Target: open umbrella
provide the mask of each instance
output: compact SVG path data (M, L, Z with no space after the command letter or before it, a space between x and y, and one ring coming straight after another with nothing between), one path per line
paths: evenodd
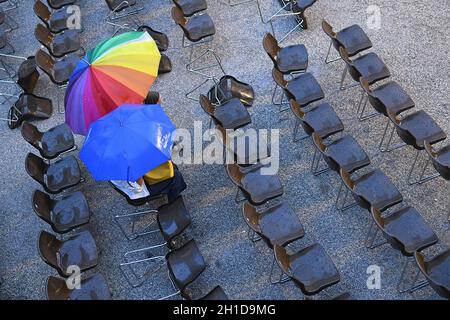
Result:
M102 42L90 51L86 55L79 63L71 75L65 97L65 114L66 122L75 133L85 135L91 123L123 104L142 104L149 90L157 75L161 56L155 42L147 32L127 32Z
M127 105L121 106L95 122L91 126L80 153L80 159L85 163L95 180L122 180L135 181L149 171L171 159L171 150L173 143L173 135L175 127L160 105Z

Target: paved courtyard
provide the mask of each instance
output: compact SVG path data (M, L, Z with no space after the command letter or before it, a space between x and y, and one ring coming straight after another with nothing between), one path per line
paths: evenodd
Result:
M385 120L382 116L363 122L356 120L356 108L360 98L360 87L338 91L343 61L328 65L323 62L330 42L321 27L322 18L328 20L337 30L355 23L360 24L370 36L374 49L390 68L392 78L406 89L416 103L416 108L425 110L450 134L450 33L450 7L448 1L432 0L413 3L407 0L320 0L307 11L309 30L295 31L282 45L304 43L309 51L309 70L319 81L329 102L344 122L347 132L354 136L370 156L373 168L381 168L399 188L406 202L419 210L441 240L439 244L425 253L431 253L450 245L450 235L447 215L450 210L449 183L439 178L419 186L410 186L405 182L415 151L409 146L389 153L378 152L378 142L383 132ZM364 239L372 218L369 213L356 207L342 213L333 206L341 180L335 173L329 172L317 177L309 171L314 148L311 141L292 142L294 116L288 111L280 115L271 102L273 83L271 75L272 63L262 48L262 39L269 26L261 23L255 2L230 8L216 0L207 0L209 13L216 26L216 36L210 45L220 56L226 72L253 86L256 98L253 107L249 109L254 128L280 129L280 175L285 191L284 198L294 209L307 231L299 246L317 241L324 247L341 273L341 281L331 292L349 291L355 299L441 299L430 287L411 294L397 294L396 285L406 258L387 244L371 251L364 246ZM194 222L187 233L195 239L209 266L191 289L200 296L220 284L231 299L303 299L300 290L291 282L278 285L270 285L269 274L273 253L263 242L252 243L247 237L247 227L242 217L242 204L235 204L235 190L222 165L180 165L188 187L183 196ZM45 283L48 276L57 273L42 261L37 251L37 238L40 230L51 230L32 210L31 201L33 190L41 187L27 175L23 164L27 153L35 150L21 138L20 129L10 130L4 121L0 124L0 299L45 299ZM134 210L108 183L93 181L87 169L83 166L83 174L88 181L80 187L87 197L92 211L91 221L87 227L93 234L99 250L98 270L107 280L114 299L155 299L172 292L165 271L154 273L140 288L132 289L118 268L124 252L162 242L156 234L128 242L113 220L113 216ZM203 79L186 71L185 66L189 57L189 51L181 48L181 29L175 25L170 15L172 0L148 1L139 16L142 21L169 36L170 48L166 53L173 62L173 71L158 78L153 87L163 95L163 107L177 126L192 129L194 120L203 121L205 130L209 121L198 103L185 99L185 93ZM113 33L111 27L104 23L108 10L104 1L80 0L83 28L82 43L87 50ZM21 28L10 33L9 38L19 55L32 56L40 46L34 36L34 29L38 21L33 12L31 0L19 0L20 8L13 12ZM56 106L56 88L42 72L36 94L52 98ZM368 29L366 8L374 4L381 8L381 29ZM381 288L369 290L366 284L369 275L365 272L370 264L381 267ZM64 116L55 112L51 119L34 123L43 131L64 121ZM266 17L279 8L277 0L260 1ZM287 30L293 25L291 19L283 19L275 23L276 30ZM5 115L10 106L7 102L0 107L1 116ZM78 146L82 147L82 136L77 136ZM5 85L0 85L2 91L11 90Z

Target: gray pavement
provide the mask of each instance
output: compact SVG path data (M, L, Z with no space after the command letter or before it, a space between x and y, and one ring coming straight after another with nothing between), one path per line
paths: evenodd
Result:
M370 155L373 167L381 168L400 189L407 203L417 208L439 236L441 243L429 253L449 245L447 214L449 210L448 183L440 178L419 186L407 186L406 177L414 152L410 147L380 155L377 147L386 119L380 117L361 123L354 117L360 97L359 88L354 88L341 92L337 90L344 62L325 65L324 59L329 43L321 28L321 19L326 18L337 30L357 22L367 31L374 45L373 49L389 66L393 80L397 81L411 94L418 108L428 111L446 132L450 132L449 82L450 64L449 44L450 7L447 1L433 0L413 4L406 0L340 0L319 0L307 13L310 30L293 32L283 45L301 43L307 46L310 58L309 69L317 78L326 93L326 100L331 103L345 124L347 132L352 134ZM216 24L217 34L211 46L219 55L227 72L254 87L256 95L254 106L250 110L254 126L258 128L279 128L281 135L280 150L281 160L279 174L285 188L284 199L292 205L305 227L307 235L300 245L316 241L323 245L340 271L342 280L332 291L349 291L356 299L439 299L432 289L426 288L411 294L398 294L395 287L406 258L388 245L372 250L365 249L364 238L371 221L369 213L356 208L341 213L334 208L334 200L340 183L336 174L330 172L315 178L309 171L313 150L311 141L292 144L293 115L288 112L281 116L290 118L280 123L278 111L270 102L273 83L271 76L272 64L262 48L262 37L269 27L260 22L255 3L229 7L215 0L208 0L208 12ZM271 251L263 242L253 243L247 239L247 228L241 214L241 205L234 202L235 189L221 165L182 165L181 169L188 185L183 197L194 221L188 235L195 238L209 266L191 289L199 296L220 283L231 299L303 299L300 290L292 283L271 286L268 278L272 257ZM26 154L34 150L22 139L19 128L12 131L1 121L0 131L0 299L45 299L45 283L47 276L57 274L41 260L36 249L38 231L50 228L35 215L31 206L31 195L38 186L25 172L24 161ZM170 293L171 287L165 272L154 273L140 288L131 289L118 267L124 252L162 241L155 235L128 242L112 219L114 215L135 210L105 182L95 182L90 179L81 188L88 198L92 211L92 218L87 228L93 233L100 251L98 269L105 276L115 299L155 299ZM169 36L172 48L166 53L172 60L174 69L172 73L161 76L153 87L162 93L165 109L177 126L191 128L194 120L208 120L197 103L187 100L183 95L202 78L189 74L184 67L188 59L188 51L180 49L182 32L170 18L171 0L146 1L145 10L139 15L142 20ZM108 11L104 1L80 0L84 30L82 37L83 45L88 49L111 34L111 28L103 23ZM33 34L38 19L33 15L31 0L20 0L20 9L12 12L21 26L8 36L20 55L32 55L40 47ZM368 5L378 5L381 9L382 26L378 31L366 27ZM368 265L381 266L381 290L369 290L366 285ZM56 99L54 86L43 73L37 88L38 94ZM63 116L55 113L50 120L36 122L40 129L45 130L64 121ZM278 8L277 0L263 1L262 9L268 15ZM277 30L289 28L293 22L286 19L275 23ZM0 107L2 116L10 106L6 104ZM83 168L84 176L89 177L87 169ZM77 137L78 145L82 144L81 137ZM11 90L2 84L1 90Z

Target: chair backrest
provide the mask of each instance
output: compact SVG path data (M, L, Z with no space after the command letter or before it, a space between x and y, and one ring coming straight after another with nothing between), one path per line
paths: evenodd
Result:
M55 236L45 231L41 231L38 238L38 250L40 255L44 262L57 269L58 269L58 264L57 253L62 244L62 242L58 240Z
M442 177L447 180L450 180L450 166L447 164L440 162L437 156L438 152L435 151L432 146L428 141L424 141L424 145L425 149L429 156L435 168L441 176ZM448 146L443 148L446 150L449 150L450 153L450 146Z
M294 99L290 99L290 106L291 110L296 117L300 119L303 119L306 114L306 113L301 110L301 107L299 103Z
M373 207L372 206L370 210L372 215L372 216L379 229L382 230L384 229L385 221L385 220L382 216L382 212L378 209Z
M351 179L351 176L349 172L342 168L340 168L339 172L342 179L344 183L350 191L354 189L354 180Z
M45 221L50 224L52 223L51 218L51 213L53 205L53 200L45 193L39 190L35 190L32 197L32 206L35 212L39 217Z
M274 67L277 67L276 56L277 58L278 53L281 49L278 44L277 40L275 39L271 33L266 33L263 39L263 46L266 52L274 63Z
M422 273L428 281L433 289L440 295L446 299L450 299L449 282L449 274L447 268L447 272L438 272L435 276L431 276L428 271L429 267L429 263L425 259L424 255L420 252L415 252L414 254L417 265ZM448 251L443 252L432 260L438 259L442 261L443 259L448 261L448 257L450 254L450 250L446 250ZM435 262L436 265L439 264ZM445 267L440 267L443 269Z
M43 136L43 133L39 131L37 127L30 123L26 121L24 121L21 128L21 132L22 136L25 140L26 141L34 147L39 150L42 150L41 145L40 143Z
M40 19L44 21L48 21L51 17L51 12L49 8L40 0L36 0L33 8L34 12Z
M47 53L41 49L39 49L36 53L35 57L37 65L54 81L53 72L54 72L55 60Z
M322 22L322 28L325 33L333 40L336 39L336 34L333 30L333 28L327 21L323 19Z
M277 69L274 67L272 70L272 76L277 85L284 89L287 89L287 82L284 78L282 73Z
M202 108L209 116L213 117L215 108L214 107L210 101L205 95L201 94L200 97L199 102Z
M28 174L34 179L38 182L43 185L45 184L44 175L45 177L48 167L48 165L39 157L32 153L28 153L28 154L25 161L25 167Z
M171 11L172 19L184 30L187 23L187 19L184 17L183 13L179 7L175 6L173 6Z
M69 289L65 280L57 277L51 276L49 276L47 280L46 291L48 300L68 300L71 290Z
M36 86L37 82L39 78L39 73L37 69L35 58L34 56L31 56L21 63L19 67L17 77L18 75L17 83L23 90L24 92L28 93L32 93Z
M273 250L275 259L282 270L282 271L288 275L291 275L290 266L290 257L285 248L285 247L277 245L274 245Z
M239 187L243 185L241 185L241 180L244 176L244 175L241 171L239 165L238 165L234 163L230 164L227 164L226 169L228 175L230 179L235 185Z
M54 36L48 28L47 28L40 23L36 25L35 32L35 38L43 45L49 50L50 50Z
M159 100L160 102L161 97L159 93L160 92L153 91L149 91L144 101L144 104L150 104L148 105L158 104Z
M323 154L324 153L326 149L326 145L324 144L322 139L320 135L318 133L314 132L312 134L312 139L314 143L314 144L319 151Z
M250 228L256 232L260 234L261 230L259 223L261 215L257 210L255 206L251 205L247 200L243 204L243 208L242 210L244 219Z

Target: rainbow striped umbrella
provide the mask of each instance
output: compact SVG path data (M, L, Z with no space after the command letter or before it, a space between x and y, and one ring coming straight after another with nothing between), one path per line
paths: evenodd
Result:
M71 76L65 95L65 121L75 133L86 135L88 131L90 124L123 104L142 104L149 90L157 75L161 56L155 42L147 32L127 32L104 41L87 53L77 66Z

